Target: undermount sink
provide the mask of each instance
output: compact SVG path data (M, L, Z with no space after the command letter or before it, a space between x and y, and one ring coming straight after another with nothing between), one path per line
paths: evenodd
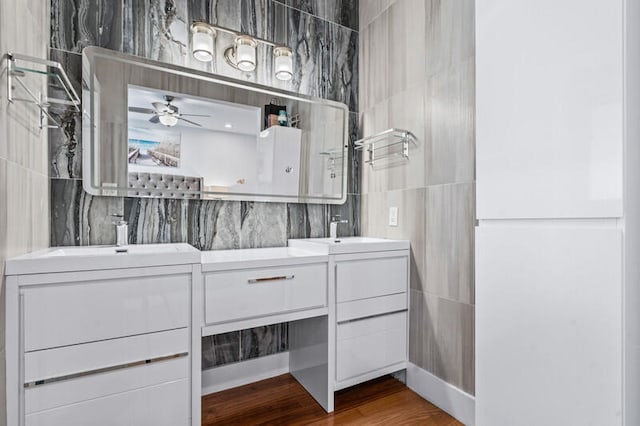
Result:
M162 266L168 264L188 264L200 262L200 252L190 245L183 243L176 244L164 244L130 245L121 247L111 246L52 247L7 260L6 265L6 274L11 275L27 273L39 273L66 272L86 270Z
M289 240L289 246L291 247L314 251L326 254L333 254L350 253L383 251L409 249L409 241L403 240L393 240L380 238L364 237L340 237L338 238L319 238L297 239Z
M189 252L195 249L191 246L180 244L149 244L147 245L129 245L120 247L114 246L96 246L66 247L52 248L48 251L43 253L40 257L75 256L94 256L117 255L127 254L130 255L156 254L172 253Z

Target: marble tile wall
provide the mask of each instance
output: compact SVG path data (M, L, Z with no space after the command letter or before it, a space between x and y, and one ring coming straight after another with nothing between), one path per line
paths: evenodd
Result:
M474 0L360 0L359 12L361 89L359 93L360 127L363 137L393 127L405 128L413 132L419 140L418 146L410 150L410 160L401 166L362 167L361 190L362 235L407 239L411 241L410 361L466 392L474 394L474 310L475 140L474 102L475 90ZM398 227L388 227L388 211L391 206L399 207Z
M4 300L4 262L6 258L47 247L49 242L49 221L46 213L49 209L47 145L47 133L39 128L39 113L35 105L19 102L7 103L7 72L5 59L2 55L0 74L2 82L0 86L0 426L6 425L5 347ZM46 59L49 34L48 24L49 10L36 0L26 0L18 2L0 1L0 55L12 52ZM25 77L32 90L37 93L46 91L45 81L41 78ZM15 96L27 97L21 89L16 89Z
M63 63L77 91L81 90L81 50L87 46L100 46L169 63L190 67L283 89L343 102L350 110L350 142L358 139L358 0L110 0L50 0L50 58ZM115 235L110 216L122 213L130 225L130 242L136 243L187 242L202 250L285 246L288 238L327 236L330 217L337 213L349 219L349 225L340 229L343 235L360 235L359 161L350 143L349 194L345 206L306 204L144 199L90 196L82 190L82 117L68 110L58 108L51 111L64 123L63 128L49 130L49 152L51 245L114 244ZM226 34L218 34L215 59L209 64L198 62L190 54L189 24L195 20L202 20L289 45L294 51L295 78L289 83L273 79L271 57L265 49L257 49L258 67L254 74L241 73L227 65L222 56L226 44L232 44ZM277 352L287 348L286 324L203 338L203 364L205 368ZM56 88L51 87L50 94L55 96Z

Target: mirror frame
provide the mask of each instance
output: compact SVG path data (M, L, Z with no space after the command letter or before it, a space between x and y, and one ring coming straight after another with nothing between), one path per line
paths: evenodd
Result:
M82 96L83 118L82 122L83 152L83 189L91 195L143 198L165 198L199 200L221 200L304 203L315 204L344 204L347 198L348 176L349 116L348 107L343 103L274 88L203 71L126 54L108 49L91 46L83 49L82 56ZM182 197L171 194L174 190L153 189L160 195L134 195L129 188L115 187L107 187L95 184L97 180L95 160L96 147L99 142L96 129L100 127L96 119L96 109L100 107L95 85L96 73L94 62L96 58L117 62L125 66L140 67L200 80L207 82L255 92L266 95L271 98L280 98L336 108L343 113L342 174L341 194L333 196L326 195L318 196L263 194L251 194L180 190ZM163 88L151 88L161 90Z

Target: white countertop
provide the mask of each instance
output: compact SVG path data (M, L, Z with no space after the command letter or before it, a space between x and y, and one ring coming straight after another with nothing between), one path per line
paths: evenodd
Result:
M379 251L409 249L409 241L380 239L364 237L347 237L335 239L320 238L289 240L289 247L243 249L200 251L186 243L130 245L122 248L111 246L83 246L53 247L6 260L5 274L10 275L84 271L108 269L147 267L201 263L203 272L223 270L328 262L328 255L334 254L374 252ZM117 252L125 248L126 252Z
M406 240L396 240L368 237L342 237L338 238L319 238L297 239L290 239L288 242L289 247L301 249L327 255L338 254L361 253L387 251L394 250L405 250L410 248L410 241Z
M274 248L262 248L206 251L201 252L202 272L243 268L252 268L274 266L285 264L289 265L328 262L328 256L324 254L320 254L316 252L302 249L287 247L278 247Z
M200 262L200 251L185 242L175 244L159 244L129 245L125 247L105 246L84 246L52 247L6 260L5 275L20 275L42 273L71 272L107 269L145 267L192 264ZM116 252L123 249L127 252Z

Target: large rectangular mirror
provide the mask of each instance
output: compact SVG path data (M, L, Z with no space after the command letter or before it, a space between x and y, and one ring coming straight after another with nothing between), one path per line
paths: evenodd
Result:
M191 69L171 65L94 47L83 49L83 106L85 117L83 121L83 186L92 195L112 196L216 199L341 204L346 200L347 176L348 110L345 104L282 91Z

